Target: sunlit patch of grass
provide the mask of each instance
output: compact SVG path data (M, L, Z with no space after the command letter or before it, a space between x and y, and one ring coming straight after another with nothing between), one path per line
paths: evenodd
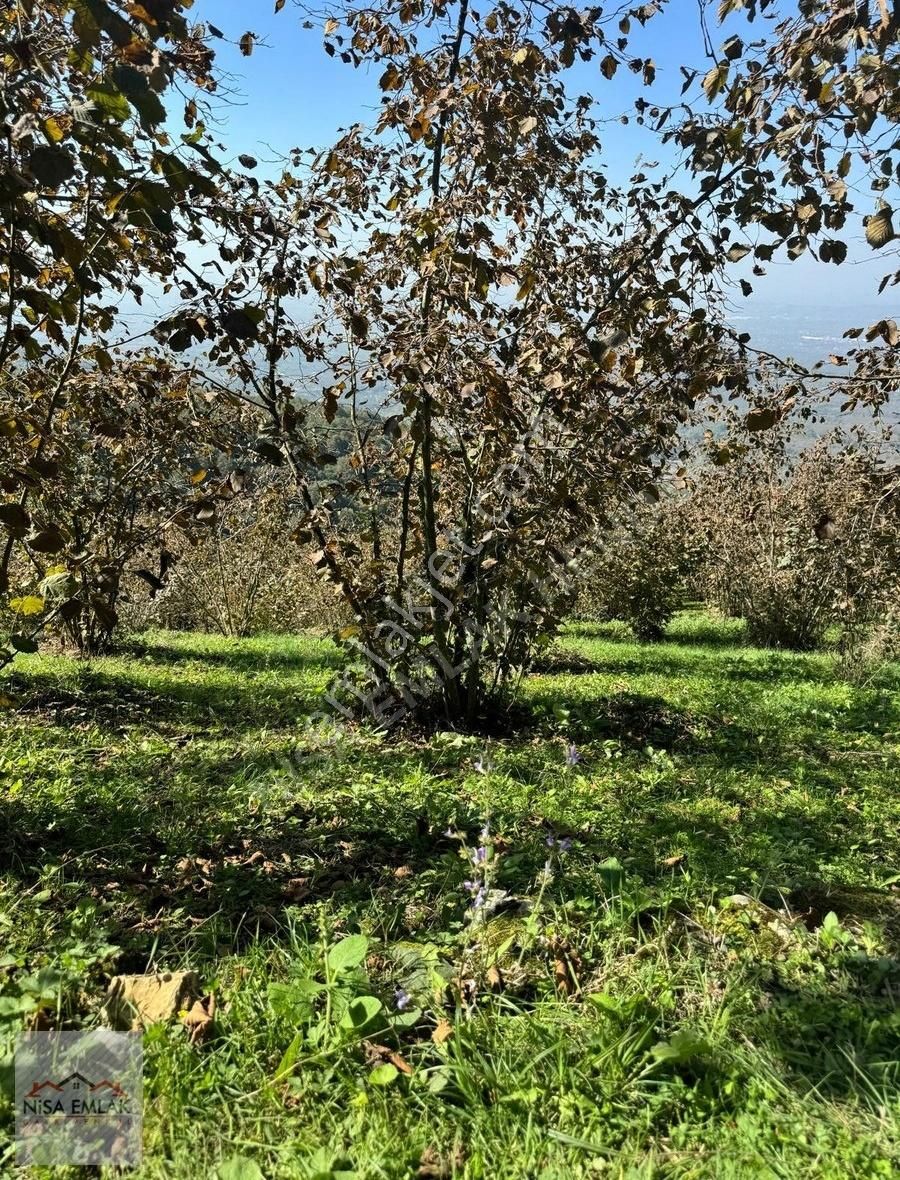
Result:
M316 638L267 636L245 641L163 633L137 638L121 654L84 664L62 657L27 657L2 682L16 705L5 713L0 765L0 823L9 834L0 853L0 1036L9 1036L42 1009L44 1021L74 1027L99 1021L103 991L111 973L192 967L219 999L215 1037L194 1048L176 1022L146 1035L146 1178L212 1176L229 1159L249 1177L387 1176L879 1177L900 1169L900 792L900 676L890 667L866 690L840 681L831 656L760 651L740 645L740 624L692 614L673 620L664 643L641 647L620 628L572 627L521 691L535 722L515 736L489 742L453 734L392 739L360 729L315 748L304 728L338 663L336 648ZM488 921L474 920L462 843L490 845L492 902ZM344 973L329 968L331 949L352 934L365 936L365 957ZM0 1097L0 1160L11 1162L11 1105ZM372 1024L357 1026L346 1014L355 1001L378 1006ZM565 765L570 741L581 761Z

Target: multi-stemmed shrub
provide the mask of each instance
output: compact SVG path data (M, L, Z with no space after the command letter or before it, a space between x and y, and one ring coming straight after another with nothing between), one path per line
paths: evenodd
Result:
M684 602L688 576L698 563L701 551L684 500L667 497L656 505L639 504L618 518L614 526L598 535L595 556L586 571L577 609L582 618L603 621L617 619L627 622L638 639L650 641L660 639L666 625Z
M727 467L705 469L698 480L694 503L698 531L704 535L707 555L696 582L708 599L729 614L744 617L750 642L808 651L821 642L830 625L840 624L846 637L883 618L898 590L897 529L900 510L896 472L873 440L854 441L834 434L791 456L777 443L757 445Z

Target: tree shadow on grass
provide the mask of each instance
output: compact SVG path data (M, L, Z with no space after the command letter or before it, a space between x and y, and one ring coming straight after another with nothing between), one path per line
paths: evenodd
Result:
M614 741L629 749L643 749L649 746L673 752L689 752L703 749L709 724L702 714L689 710L675 708L661 697L622 691L604 699L565 701L567 716L564 728L575 743ZM550 712L558 700L555 694L541 694L533 696L533 704Z
M298 777L306 792L272 812L231 809L216 786L247 770L240 760L209 757L201 778L209 797L192 802L162 774L125 798L115 798L116 768L99 766L63 815L26 795L0 812L14 838L0 856L0 868L33 888L49 863L64 864L66 878L105 905L112 940L122 949L114 970L140 972L176 953L201 971L221 953L220 945L239 952L258 939L274 943L288 938L287 910L298 906L294 920L316 924L315 905L328 901L344 913L364 913L376 900L381 921L399 938L424 938L407 912L433 909L440 930L446 930L449 906L459 922L467 904L460 879L467 871L456 842L443 831L452 818L461 829L476 832L483 819L472 799L440 797L437 803L398 791L384 811L355 805L335 787L331 796L315 797L314 775ZM628 867L615 878L628 878L651 906L678 894L680 873L690 872L689 901L676 907L689 917L692 904L704 908L709 897L748 888L771 872L772 886L788 877L807 880L788 900L796 918L816 930L830 907L848 926L880 916L892 937L895 930L884 891L816 887L817 866L865 836L863 816L850 814L843 824L771 801L752 807L737 823L717 814L686 814L678 808L710 788L688 782L674 800L666 788L631 782L626 798L598 800L598 833L579 831L567 862L548 889L548 900L563 908L596 895L604 862L613 857ZM815 1088L841 1097L859 1090L860 1078L886 1086L898 1051L896 964L848 953L821 984L793 986L770 961L760 967L759 991L765 1004L743 1029L761 1051L778 1061L801 1094ZM497 832L517 832L499 882L512 895L532 896L547 852L540 816L502 807L493 819ZM366 755L365 767L384 780L402 780L410 754L385 747ZM708 1070L725 1085L735 1077L731 1064L712 1061ZM684 859L674 868L665 866L660 855L677 845ZM45 905L72 906L72 894L62 892ZM345 758L348 782L358 762ZM782 904L775 890L769 904Z
M826 744L823 738L834 735L831 730L816 731L813 723L808 724L800 736L768 724L765 731L735 718L743 715L740 699L723 691L721 702L701 711L675 707L663 697L646 693L620 692L604 697L564 700L567 716L564 724L567 736L578 745L613 742L626 752L656 750L683 757L692 756L706 769L737 770L755 769L790 778L802 763L805 775L818 769L830 776L835 773L833 764L841 755ZM864 705L845 711L840 721L850 732L861 717L879 717L885 729L896 712L888 697L883 699L880 710L876 703L868 714ZM557 693L544 691L532 694L531 701L537 713L550 718L561 702Z
M161 922L198 928L214 918L219 934L241 946L261 933L283 932L286 908L337 899L344 905L367 905L376 891L390 891L403 878L417 879L441 861L462 876L457 843L444 832L453 816L470 827L483 820L457 805L426 815L409 800L398 800L381 824L359 808L343 807L341 798L281 802L277 811L269 814L257 807L237 810L213 788L193 811L176 783L149 783L126 798L115 799L116 772L98 768L78 799L70 799L63 813L51 803L24 798L0 801L0 824L9 834L0 852L0 874L16 878L25 890L35 889L50 865L62 866L67 882L77 882L81 892L113 909L111 937L126 952L127 971L142 971L156 945ZM230 762L207 767L204 777L219 782L242 768ZM73 893L63 891L50 905L72 906Z
M802 1100L852 1102L854 1106L844 1114L852 1119L855 1109L868 1110L875 1118L886 1119L900 1087L900 1027L897 1020L898 1008L892 992L900 982L900 962L894 959L890 968L891 983L886 979L884 964L876 967L885 986L880 992L862 984L832 982L805 985L787 992L771 986L760 988L760 1011L754 1018L735 1021L743 1047L737 1054L706 1054L675 1070L689 1086L698 1085L705 1094L714 1093L717 1107L722 1113L742 1106L744 1085L751 1083L758 1096L765 1075L772 1086L771 1099L776 1105L781 1097L781 1087L786 1084Z
M185 677L175 678L156 689L94 664L79 666L75 675L61 679L50 672L30 671L25 675L14 672L3 683L18 701L20 711L35 722L70 727L88 723L106 727L118 732L138 725L159 730L224 728L234 734L268 725L290 724L319 707L320 695L328 684L330 673L322 667L321 688L304 682L258 683L249 672L240 677L237 683L212 679L194 681Z
M742 647L744 626L740 620L717 620L706 616L689 613L675 618L666 626L662 638L654 644L642 646L663 647L673 645L714 649ZM637 645L641 643L626 624L616 621L603 623L599 622L578 621L570 624L564 628L559 638L564 645L567 640L592 639L616 644Z
M276 754L222 754L188 745L171 756L162 755L132 777L126 764L91 765L61 808L54 797L21 795L0 804L0 823L10 835L0 856L0 869L34 884L47 863L71 863L103 894L112 881L143 911L184 905L202 917L216 911L235 923L251 909L281 908L295 900L330 896L336 887L363 898L392 869L407 866L413 876L456 845L443 834L449 822L475 832L484 821L473 796L443 789L433 751L426 756L436 780L432 797L387 788L406 779L416 754L385 747L366 752L364 762L351 750L323 769L279 771ZM826 809L817 795L811 804L787 803L776 793L759 800L755 778L731 777L719 787L712 782L723 761L709 753L703 763L706 773L673 783L629 777L597 798L597 835L587 828L576 836L583 858L570 864L569 885L590 892L591 864L615 855L649 882L672 878L662 862L675 852L700 889L740 888L778 886L786 881L815 883L821 863L835 863L847 847L872 844L868 821L860 811ZM498 832L516 832L527 848L520 858L522 877L511 886L520 889L535 876L546 853L540 807L499 801L491 820ZM363 770L382 786L370 801L351 786ZM659 729L642 731L634 740L660 736Z
M756 779L733 777L718 790L700 776L696 781L662 782L631 781L626 787L609 789L598 799L596 828L588 821L576 837L585 856L568 865L571 886L589 895L593 865L612 855L652 889L665 884L675 889L685 873L692 892L700 898L752 892L777 909L787 902L799 920L816 929L831 910L861 926L867 920L877 921L900 954L900 895L889 886L827 883L822 881L823 866L839 864L849 848L867 847L869 868L877 879L879 866L890 853L892 833L885 833L883 852L873 838L871 821L855 809L829 807L829 791L821 790L801 800L770 790L761 796Z
M875 956L857 948L818 953L822 974L799 983L779 977L777 961L768 979L761 980L759 1012L748 1030L751 1041L770 1057L781 1062L800 1091L827 1098L855 1098L874 1110L890 1105L900 1085L900 959L895 954Z
M120 844L125 858L149 863L163 854L173 861L265 835L266 815L247 815L246 801L255 780L270 781L278 758L271 752L237 749L229 758L194 741L191 725L222 738L241 737L255 728L291 725L318 700L285 687L259 701L251 690L248 700L234 699L230 689L178 682L155 694L93 672L76 694L36 676L30 685L45 716L58 726L86 723L142 731L149 720L168 734L169 754L112 758L107 765L96 765L88 749L79 776L82 794L59 813L53 800L20 796L8 803L9 852L24 870L47 854L57 858L81 855L101 844ZM620 850L653 873L658 848L679 844L708 880L750 873L755 859L775 864L806 858L811 865L839 857L842 849L871 837L861 819L842 807L825 823L806 811L762 810L742 787L742 771L793 779L802 760L804 781L815 791L832 790L845 769L826 748L820 759L812 746L769 740L761 747L758 732L717 715L675 708L663 698L631 693L600 699L570 701L565 734L586 749L588 775L597 756L589 745L611 741L642 758L648 748L691 759L697 773L684 782L676 769L677 789L665 784L661 794L628 776L628 809L647 818L638 837ZM408 858L422 839L421 823L441 825L450 815L413 816L399 796L391 823L369 825L364 835L386 865ZM408 747L403 753L386 745L365 753L365 767L383 781L402 780L412 758L422 758L422 747ZM330 824L345 841L354 842L358 820L332 814L338 803L326 801L344 773L349 786L363 767L352 752L323 784ZM741 808L739 821L700 816L687 818L677 810L714 794L725 808ZM284 819L297 848L310 846L302 827L317 823L318 810L302 810ZM842 719L850 729L872 717L861 705ZM884 698L884 726L897 708ZM278 860L277 839L273 837L266 860ZM139 782L123 793L132 765ZM522 817L511 814L497 818L515 827ZM289 770L302 788L305 774ZM556 696L534 698L548 707ZM426 754L434 774L436 753ZM714 780L727 771L727 785ZM300 871L289 863L285 871L295 875Z
M335 899L347 910L383 898L403 936L406 906L446 905L463 870L456 844L442 833L451 821L472 832L483 822L471 795L461 790L434 796L381 792L382 815L348 790L365 768L383 783L403 782L412 756L435 773L439 755L384 745L358 759L352 751L329 776L300 771L274 806L247 807L255 775L265 779L275 755L246 745L253 730L291 723L318 703L318 693L307 685L246 683L246 692L236 693L234 678L174 679L151 691L129 676L94 666L69 685L41 672L22 679L21 691L43 720L62 727L90 724L143 736L148 724L167 733L174 752L146 765L127 791L128 771L114 756L107 765L90 762L65 801L23 793L0 802L0 828L11 834L0 853L0 869L33 888L48 864L65 864L67 877L113 907L128 970L142 970L159 939L160 921L216 925L238 940L279 936L288 907ZM847 847L872 847L871 823L862 813L818 807L837 770L817 749L774 740L761 749L757 731L722 717L741 708L723 683L719 703L701 712L677 708L659 696L628 692L586 699L545 687L530 697L546 711L559 703L570 709L565 734L580 744L613 740L635 755L648 747L690 757L691 775L674 774L655 786L628 775L596 802L596 832L579 830L569 868L556 888L560 905L593 894L598 863L615 856L653 893L687 870L695 894L717 895L784 884L813 889L824 864L837 864ZM540 808L501 803L492 819L496 830L514 832L519 845L502 884L512 892L530 890L547 852ZM787 805L777 797L754 798L759 783L732 772L760 769L792 779L800 754L816 806ZM800 1075L805 1034L788 995L776 1001L786 1009L779 1037ZM861 697L838 718L842 730L872 728L876 698ZM184 727L235 739L231 755L194 743ZM811 1019L818 1038L836 1014L826 993L821 1018ZM829 909L855 919L854 898L833 899ZM792 905L815 921L824 915L798 893ZM890 724L898 706L882 696L878 724ZM828 1051L837 1055L843 1034L838 1023ZM683 857L675 868L664 865L674 852ZM322 799L315 798L315 782L323 782Z
M298 645L298 636L285 635L283 647L275 647L278 637L269 637L264 646L259 646L256 640L223 640L215 637L220 644L227 643L233 645L223 649L214 647L202 637L194 638L191 633L179 633L175 644L168 642L166 636L144 635L131 636L119 645L116 655L141 659L150 658L154 663L165 664L195 663L230 668L237 672L257 672L268 669L299 670L322 668L336 670L344 665L346 656L326 638L309 635L299 637L309 642L309 651Z
M535 673L543 675L560 675L584 673L644 677L656 674L675 679L704 676L725 682L738 680L749 682L812 682L830 684L835 682L837 675L831 664L816 657L772 652L760 652L756 649L737 650L733 658L726 660L711 652L665 643L649 649L645 647L634 650L634 654L599 655L595 656L563 647L543 658L534 668Z

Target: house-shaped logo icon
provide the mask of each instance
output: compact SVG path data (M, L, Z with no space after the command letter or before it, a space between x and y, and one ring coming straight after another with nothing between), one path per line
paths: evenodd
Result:
M35 1082L23 1097L23 1113L34 1115L58 1114L74 1117L112 1113L128 1113L128 1095L119 1083L108 1078L103 1078L93 1082L79 1071L75 1071L57 1081L49 1078Z

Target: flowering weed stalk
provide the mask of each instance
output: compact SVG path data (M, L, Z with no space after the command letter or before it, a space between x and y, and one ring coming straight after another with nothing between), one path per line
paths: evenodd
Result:
M444 834L459 842L461 855L469 867L469 875L463 882L463 888L469 898L469 921L483 920L494 882L498 865L498 856L492 839L488 820L484 825L478 836L477 842L470 842L465 834L454 829L450 829Z

